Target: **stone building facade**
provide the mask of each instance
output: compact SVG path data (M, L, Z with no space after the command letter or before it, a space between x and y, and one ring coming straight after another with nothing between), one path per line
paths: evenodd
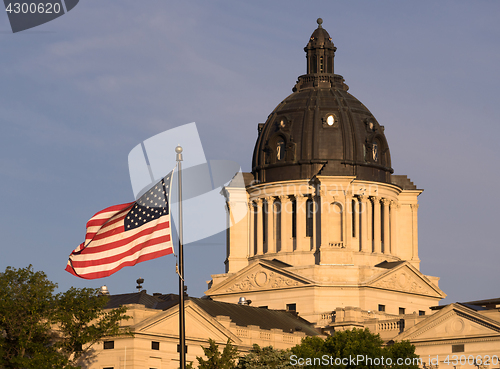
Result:
M293 347L306 335L331 334L339 330L365 327L380 335L384 341L410 340L416 347L425 368L500 368L500 299L437 306L445 294L439 287L439 278L420 273L418 233L418 196L423 192L407 176L394 174L385 129L362 103L348 92L349 88L341 75L335 74L334 61L336 48L319 18L318 25L306 44L306 74L299 77L291 92L258 128L258 136L253 155L252 172L236 178L222 192L226 198L229 223L236 213L246 215L227 230L227 253L224 274L213 275L204 299L191 299L186 306L186 332L188 343L188 361L203 354L200 346L212 338L222 345L230 338L245 353L254 343L282 348ZM114 303L128 305L133 316L130 326L136 333L135 338L117 338L114 349L98 348L93 368L177 368L177 306L171 297L134 294L114 298ZM241 297L253 301L251 306L237 305ZM242 319L247 313L252 319Z

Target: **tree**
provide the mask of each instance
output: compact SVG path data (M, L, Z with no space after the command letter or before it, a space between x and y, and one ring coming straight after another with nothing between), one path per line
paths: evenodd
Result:
M102 340L103 336L113 336L131 333L119 328L119 321L129 318L125 314L125 307L109 311L103 311L109 298L99 295L97 289L80 289L72 288L63 293L55 294L56 284L47 279L46 274L40 271L35 272L31 265L26 268L15 269L9 266L0 276L0 347L0 367L8 369L24 368L29 369L44 369L61 368L66 369L79 368L78 363L85 359L92 349L92 345Z
M292 353L290 360L291 363L297 365L303 365L307 368L337 368L348 369L352 368L367 369L386 367L396 368L415 369L419 366L415 364L408 365L403 361L409 358L410 360L418 357L414 352L416 348L407 341L391 343L391 345L384 347L383 341L378 334L376 335L372 333L367 329L355 329L336 332L324 340L318 337L307 337L303 339L301 343L291 349ZM398 365L396 359L403 359L402 364Z
M236 368L236 359L238 358L238 354L237 347L232 345L230 339L228 339L227 343L222 352L220 353L217 345L213 339L209 339L209 348L202 347L205 355L207 359L206 360L201 357L197 357L198 362L199 364L198 369L232 369Z
M259 345L255 344L248 354L240 358L238 363L237 368L242 369L257 369L264 368L283 369L294 368L290 363L290 356L291 354L289 350L283 350L275 349L271 346L268 346L261 349Z

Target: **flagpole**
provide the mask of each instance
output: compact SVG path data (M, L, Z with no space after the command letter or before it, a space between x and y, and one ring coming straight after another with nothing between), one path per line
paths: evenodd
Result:
M184 307L185 303L184 294L184 276L183 253L183 246L182 203L182 183L181 170L182 152L183 150L181 146L177 146L175 150L177 154L176 158L178 167L178 203L179 209L178 224L179 246L179 264L178 268L179 278L179 345L180 365L180 369L186 369L186 357L185 334L185 312Z

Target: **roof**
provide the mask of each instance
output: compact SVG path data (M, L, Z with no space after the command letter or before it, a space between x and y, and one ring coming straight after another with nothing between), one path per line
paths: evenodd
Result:
M404 263L404 261L396 261L392 262L384 261L374 266L376 267L388 269L391 269L399 265Z
M282 310L276 310L215 301L207 298L196 298L188 296L186 299L192 301L199 307L212 317L223 316L228 316L232 322L239 326L246 327L253 325L258 326L262 329L280 329L286 332L302 331L308 336L313 336L321 334L311 323L293 313ZM116 308L123 305L134 304L139 304L151 309L166 310L178 304L179 296L175 294L162 294L148 295L144 290L140 292L116 295L111 295L106 308Z
M488 310L500 308L500 298L494 298L492 299L481 300L466 302L457 302L457 304L459 304L463 306L465 306L476 311L483 310ZM431 310L440 310L449 305L438 305L440 306L435 306L431 307Z

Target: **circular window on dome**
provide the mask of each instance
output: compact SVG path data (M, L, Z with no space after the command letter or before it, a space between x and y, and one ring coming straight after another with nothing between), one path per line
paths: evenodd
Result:
M338 121L337 116L333 113L328 113L323 117L322 122L323 120L323 127L333 127L337 126Z

